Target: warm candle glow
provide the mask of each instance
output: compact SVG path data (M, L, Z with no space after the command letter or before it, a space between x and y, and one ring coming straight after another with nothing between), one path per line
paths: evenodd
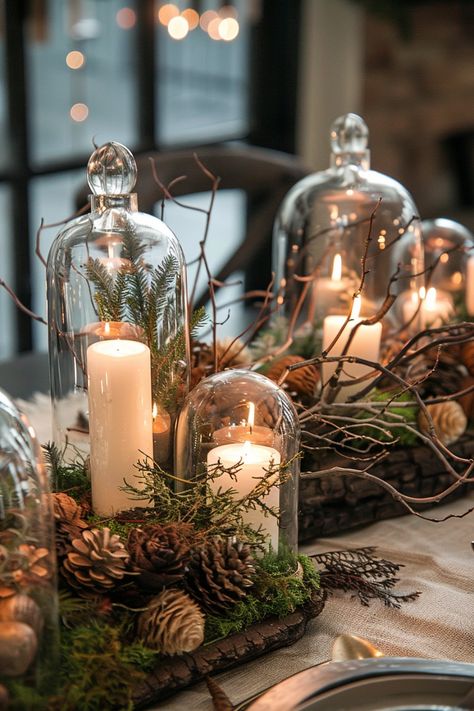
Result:
M430 287L427 292L426 295L425 300L425 304L428 309L434 309L436 305L437 297L436 287Z
M340 281L342 276L342 259L341 255L337 253L334 257L333 264L331 279L334 281Z
M351 314L351 319L353 320L358 319L360 314L361 308L361 297L362 296L358 295L354 297L352 309Z
M253 429L255 421L255 405L253 402L249 402L248 424L249 426L250 434L252 434Z
M104 334L105 336L109 336L110 334L110 324L109 322L105 322L104 329Z

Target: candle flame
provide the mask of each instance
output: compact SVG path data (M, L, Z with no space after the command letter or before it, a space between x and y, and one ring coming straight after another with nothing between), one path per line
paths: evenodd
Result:
M340 281L342 276L342 260L341 256L338 252L334 257L333 264L332 273L331 277L332 281Z
M248 423L250 431L250 434L252 434L254 425L255 423L255 405L253 402L249 402Z
M153 419L157 419L156 418L158 414L158 408L156 403L153 403L152 414Z
M436 289L435 287L430 287L427 292L426 295L425 301L426 307L430 309L434 309L436 305L437 296Z
M358 295L354 297L352 309L351 314L351 319L356 319L359 317L361 309L361 297L362 296Z
M426 296L426 290L424 286L421 286L419 290L419 296L421 300L424 300Z
M110 323L108 322L106 322L104 328L104 335L109 336L110 334Z

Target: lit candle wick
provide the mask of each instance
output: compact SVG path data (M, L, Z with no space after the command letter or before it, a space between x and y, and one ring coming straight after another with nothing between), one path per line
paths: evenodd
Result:
M104 328L104 335L108 336L109 334L110 336L110 323L108 322L106 322Z
M155 420L157 416L158 412L158 408L156 403L154 403L153 406L152 410L152 414L153 420Z

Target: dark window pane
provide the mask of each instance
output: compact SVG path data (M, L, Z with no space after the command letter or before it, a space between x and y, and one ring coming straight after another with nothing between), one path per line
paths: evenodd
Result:
M128 144L136 144L136 98L133 54L134 50L135 14L132 1L124 13L124 0L91 1L75 0L51 0L41 5L46 16L31 17L27 57L27 67L30 91L31 146L33 162L38 163L86 153L91 149L93 137L99 144L112 139ZM44 24L42 34L35 22Z
M2 215L1 221L0 238L0 277L4 279L6 283L12 286L14 285L12 256L13 248L9 214L10 192L6 186L0 186L0 215ZM4 290L0 288L0 360L5 359L12 356L15 350L16 342L15 334L14 330L15 326L15 318L13 302Z
M159 15L156 31L159 72L157 76L157 111L160 142L164 144L195 143L244 136L248 130L248 118L247 101L249 24L246 12L247 3L239 0L231 7L223 8L218 16L216 4L202 2L201 24L208 30L199 25L193 29L195 18L181 14L179 18ZM186 16L189 20L187 34L181 39L173 39L172 35L179 36L186 28Z

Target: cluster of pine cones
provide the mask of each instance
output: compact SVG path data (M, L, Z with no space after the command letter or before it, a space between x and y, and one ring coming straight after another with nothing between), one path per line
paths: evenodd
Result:
M90 528L82 516L81 507L67 493L52 494L56 523L57 549L60 573L65 583L83 597L113 596L118 594L121 600L130 600L142 610L137 619L137 636L146 646L167 655L181 654L195 650L204 640L205 614L220 615L245 598L255 572L250 547L232 539L213 538L200 541L191 525L180 523L166 524L150 523L130 529L126 544L108 528Z

